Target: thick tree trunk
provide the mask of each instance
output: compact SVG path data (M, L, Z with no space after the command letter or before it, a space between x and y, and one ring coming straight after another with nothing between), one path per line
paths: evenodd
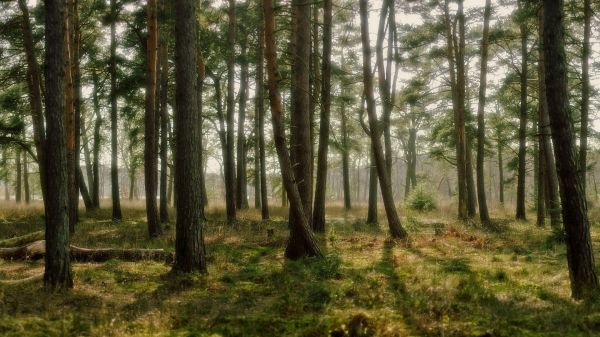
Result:
M485 4L483 33L481 45L481 57L480 78L478 102L477 125L477 177L477 196L479 208L479 213L481 224L488 225L490 221L485 191L485 177L484 168L485 146L485 108L486 100L487 78L488 47L489 41L489 24L491 13L491 0L486 0Z
M49 290L65 290L73 286L70 258L69 243L69 220L67 210L68 203L66 133L64 114L66 110L65 103L65 52L67 48L65 44L65 0L45 0L45 86L46 90L45 101L47 128L45 147L45 177L53 177L47 181L47 193L53 197L44 199L46 217L45 246L46 253L45 260L44 283Z
M520 27L521 41L521 60L520 83L520 102L519 125L518 175L517 176L517 191L516 214L515 216L517 220L526 220L525 207L525 189L526 167L526 143L527 121L527 77L528 73L527 54L527 43L528 29L525 23L521 23ZM521 8L523 0L519 0L519 8Z
M368 19L368 0L360 0L361 30L361 34L363 57L363 72L364 90L366 98L371 141L375 159L375 164L379 179L380 187L387 216L391 236L395 238L403 238L407 237L406 231L402 228L399 217L396 210L392 194L390 178L386 167L384 154L380 138L379 123L376 112L375 101L373 91L373 80L371 70L371 50L369 38Z
M263 0L263 5L265 30L265 57L267 64L267 68L269 92L274 140L281 169L283 184L290 197L290 208L294 209L295 219L290 219L290 236L285 256L290 259L296 259L308 256L323 256L321 251L311 231L307 215L302 198L297 185L297 180L292 169L292 165L286 142L283 114L283 108L278 86L280 75L277 69L277 61L274 31L275 29L273 7L272 0Z
M64 35L66 51L65 82L66 125L67 164L68 203L69 231L74 234L75 226L77 220L78 198L76 162L77 162L76 153L75 119L74 102L73 64L73 0L67 0L67 15Z
M264 25L264 19L262 1L259 1L258 11L259 25L257 55L256 84L256 108L258 123L257 135L258 139L256 144L259 150L260 180L261 215L263 220L269 219L268 196L267 186L266 163L264 131L265 119L264 94L264 50L265 46Z
M590 42L592 9L591 8L591 0L584 0L584 28L583 47L581 56L582 58L582 78L581 101L581 121L580 136L579 159L579 163L583 186L584 196L586 196L586 187L587 159L588 139L589 117L590 78L589 73L589 63L591 48Z
M321 107L317 168L317 179L315 189L315 194L312 227L315 232L325 232L325 204L327 184L328 151L329 143L330 114L331 108L331 59L332 37L332 0L324 0L323 5L324 12L323 33L323 43L322 66ZM344 172L347 176L347 156L342 155L343 159L345 158ZM346 121L342 120L343 129Z
M579 168L573 126L570 120L567 86L567 62L564 44L563 9L563 0L544 0L544 20L543 39L544 59L553 62L545 62L545 78L549 116L553 140L557 157L561 158L556 164L560 187L560 193L563 207L562 213L566 234L567 258L571 283L572 297L576 299L582 299L589 298L598 293L598 280L595 269L587 210L587 204Z
M113 222L120 222L122 218L119 187L118 157L117 148L118 150L117 137L117 133L118 129L117 118L118 113L117 108L117 90L116 86L117 82L116 65L116 25L117 15L116 0L111 0L111 28L110 63L111 91L110 89L111 109L110 113L111 125L111 180L112 214Z
M168 178L168 119L168 91L169 75L167 42L165 36L166 32L161 33L159 52L160 52L159 60L160 58L160 89L159 93L160 111L159 110L160 125L160 195L159 199L160 203L159 209L160 223L163 224L169 223L169 218L167 198Z
M236 206L240 209L248 209L247 183L247 179L246 175L247 171L247 156L245 130L246 106L248 95L248 71L247 50L247 45L246 38L240 39L241 45L241 56L240 86L238 106L238 116L237 145L236 149L237 153L237 163L236 170L237 168L236 199Z

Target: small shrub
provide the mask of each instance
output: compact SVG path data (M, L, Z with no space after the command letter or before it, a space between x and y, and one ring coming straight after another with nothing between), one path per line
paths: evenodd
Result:
M419 183L416 188L411 191L406 201L406 205L408 208L422 212L430 211L436 209L436 204L437 202L435 194L429 189L425 186Z

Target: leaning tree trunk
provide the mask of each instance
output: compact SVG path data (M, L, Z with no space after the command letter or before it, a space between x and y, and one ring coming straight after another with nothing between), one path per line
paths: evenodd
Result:
M489 224L490 220L485 191L485 175L484 171L485 147L485 111L487 80L488 47L489 41L489 24L491 13L491 0L486 0L485 4L483 33L481 45L481 56L480 79L477 120L478 125L477 130L477 165L476 169L477 173L477 196L479 208L479 214L481 223L485 225Z
M45 101L47 128L45 147L45 175L52 178L47 180L47 192L53 197L44 199L46 213L45 250L49 253L45 255L44 285L50 290L71 288L73 286L69 247L69 233L67 175L66 132L64 114L66 110L65 103L65 62L66 58L65 31L65 0L45 0L45 86L46 90Z
M312 224L313 230L317 232L325 232L325 205L327 181L328 152L329 142L330 115L331 105L331 59L332 37L332 0L324 0L323 5L324 12L323 33L323 44L322 65L321 108L317 168L317 179L315 189L315 194ZM346 170L347 168L347 156L346 158Z
M595 269L585 195L581 176L578 171L579 167L573 126L570 120L567 86L567 62L564 44L563 11L563 0L544 0L544 23L543 36L544 56L545 60L553 60L545 63L545 78L549 116L556 156L561 159L556 164L560 187L560 193L563 207L562 214L566 232L567 258L571 283L572 297L576 299L589 298L598 292L598 281Z
M148 0L147 7L147 26L148 31L146 57L146 80L144 132L144 173L146 209L148 232L150 238L159 236L163 231L159 222L156 201L156 192L157 188L156 179L157 161L156 136L157 132L156 128L156 102L157 80L157 49L158 39L157 18L156 14L157 8L156 0Z
M111 85L110 89L111 109L110 113L111 125L111 167L110 171L111 177L112 215L113 222L120 222L122 217L119 188L118 155L117 151L118 147L117 141L117 129L118 131L117 117L118 113L117 106L116 51L116 23L117 15L116 0L111 0L111 28L110 63L110 68Z
M527 55L527 28L525 23L521 23L520 27L521 41L521 55L520 88L520 102L519 125L518 175L517 178L517 188L516 219L521 220L526 220L525 207L525 191L526 161L526 140L527 118L527 76L528 72ZM522 0L519 0L519 7L520 9Z
M292 250L286 248L286 257L291 259L300 258L306 256L316 256L321 257L323 255L310 229L309 223L302 199L296 181L297 181L292 168L291 160L286 142L283 114L283 108L278 86L280 75L277 69L277 62L274 29L275 31L273 4L272 0L263 0L265 43L265 57L267 64L267 68L269 93L274 140L275 145L281 169L283 184L290 198L290 207L298 217L294 221L290 221L290 239L287 245L294 245L296 248Z
M380 138L379 123L376 112L375 101L373 91L373 77L371 71L371 50L369 38L368 19L368 0L360 0L361 30L361 34L363 57L363 70L364 92L366 96L367 108L372 148L374 152L375 164L378 176L385 209L386 211L391 236L395 238L403 238L407 237L407 233L402 227L395 206L392 193L390 179L386 166L383 150Z
M189 29L196 26L196 0L175 0L175 35L176 103L175 170L175 180L177 199L176 208L177 212L176 223L176 255L173 270L180 272L206 272L206 258L203 234L203 221L204 217L201 192L199 188L201 171L200 140L201 135L199 129L200 116L197 109L197 93L194 85L197 80L197 64L196 29Z

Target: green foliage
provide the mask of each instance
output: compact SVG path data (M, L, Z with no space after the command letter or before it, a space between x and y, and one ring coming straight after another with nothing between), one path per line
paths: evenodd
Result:
M418 184L415 189L411 191L406 201L406 206L411 209L419 211L424 212L430 211L436 209L437 200L436 199L436 194L423 184Z

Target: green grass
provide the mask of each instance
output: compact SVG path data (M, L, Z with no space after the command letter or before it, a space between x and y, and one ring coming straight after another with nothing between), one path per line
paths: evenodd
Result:
M561 244L549 244L550 228L538 229L532 223L501 221L500 229L492 231L473 224L462 224L443 215L452 213L442 208L434 212L408 214L409 241L390 241L385 226L366 225L361 219L366 210L359 209L348 212L334 206L328 210L329 219L327 233L318 237L326 253L326 258L287 261L282 257L287 235L284 209L273 209L274 221L259 222L259 213L253 210L240 212L241 221L233 228L225 224L222 210L210 208L207 213L206 237L209 275L178 276L169 273L169 265L150 261L133 263L114 260L103 263L74 263L74 288L69 294L47 294L40 281L0 286L0 336L326 336L591 336L600 334L600 303L571 301L565 249ZM125 220L117 225L109 221L109 209L83 215L72 243L86 247L140 247L174 249L174 224L158 239L148 240L143 208L127 207L124 211ZM0 207L0 240L44 229L40 207L14 209ZM43 261L0 261L0 279L18 279L43 272ZM594 248L600 247L600 230L593 228ZM274 228L273 237L266 233Z

